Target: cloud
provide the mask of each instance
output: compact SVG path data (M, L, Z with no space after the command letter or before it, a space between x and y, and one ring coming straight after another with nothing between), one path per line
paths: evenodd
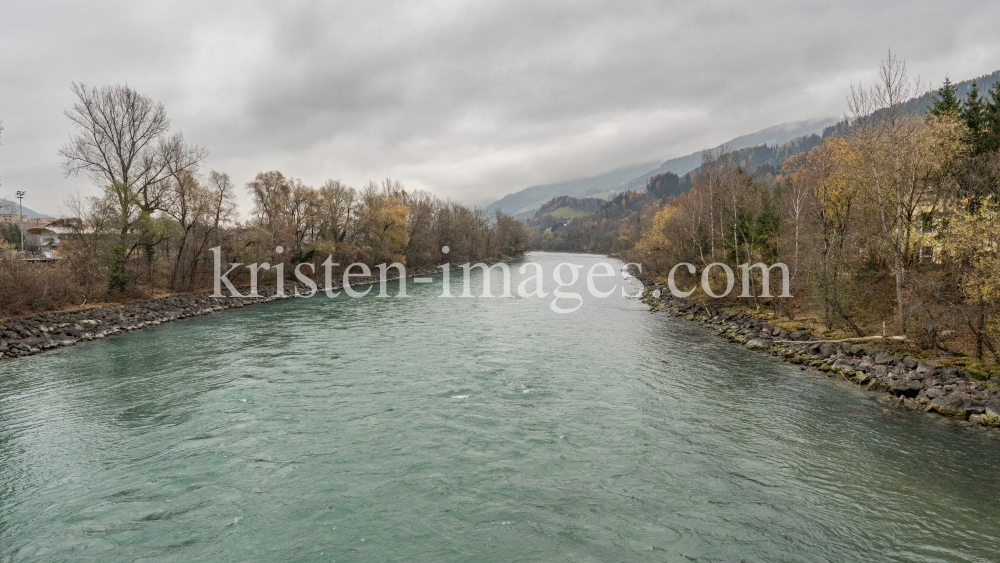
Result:
M26 188L35 207L52 213L69 192L97 193L85 178L64 178L56 152L72 131L62 112L72 104L70 81L104 84L125 82L166 105L174 127L212 152L205 166L230 173L239 184L250 180L257 171L276 169L314 184L333 177L358 186L368 178L390 177L468 203L483 204L526 186L597 174L617 167L686 154L780 122L842 115L850 82L869 79L889 46L907 60L911 72L940 83L946 72L959 79L996 70L1000 40L992 31L1000 6L967 0L942 9L939 3L797 2L746 3L474 2L257 3L181 1L151 5L124 2L52 3L7 2L0 6L0 117L5 127L0 148L0 193Z

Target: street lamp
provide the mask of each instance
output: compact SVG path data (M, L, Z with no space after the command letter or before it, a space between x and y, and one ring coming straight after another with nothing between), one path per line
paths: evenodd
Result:
M24 237L23 214L23 198L26 192L24 191L17 191L16 196L19 201L19 223L21 235L21 246L20 250L24 253Z

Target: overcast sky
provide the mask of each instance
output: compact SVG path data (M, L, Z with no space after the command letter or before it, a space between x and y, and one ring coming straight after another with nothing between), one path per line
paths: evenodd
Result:
M959 80L1000 69L1000 3L978 1L934 2L617 2L266 2L56 2L3 0L0 5L0 196L26 189L25 206L55 215L68 193L97 194L87 177L65 178L57 152L73 130L63 111L72 105L71 81L100 85L124 83L165 104L173 128L211 152L203 167L230 173L248 210L243 185L258 172L275 169L314 185L336 178L359 187L365 180L390 177L462 202L481 205L528 186L597 174L622 166L680 156L774 124L843 115L850 83L869 80L889 47L906 60L911 72L938 86L946 73Z

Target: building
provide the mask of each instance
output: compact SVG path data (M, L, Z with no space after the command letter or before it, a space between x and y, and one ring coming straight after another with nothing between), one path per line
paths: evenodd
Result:
M38 247L40 252L50 252L57 249L59 245L59 234L55 230L42 227L30 227L25 230L26 242L28 246Z
M36 227L43 227L57 220L51 217L37 218L30 218L25 215L22 215L14 213L0 213L0 223L23 225L25 228Z
M25 227L44 227L57 220L56 218L48 217L42 217L40 218L26 218L24 223Z

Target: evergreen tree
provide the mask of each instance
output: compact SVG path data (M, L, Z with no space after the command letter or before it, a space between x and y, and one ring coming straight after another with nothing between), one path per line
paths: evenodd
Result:
M988 151L994 151L1000 148L1000 81L993 85L989 91L989 97L984 106L984 114L983 125L986 130L985 138L983 144L983 148Z
M937 91L932 100L933 105L930 110L931 114L937 117L945 115L959 115L961 108L960 103L958 99L956 87L950 82L950 77L946 76L944 83L941 88Z
M984 133L986 106L984 98L980 96L976 82L973 82L969 93L962 105L960 116L961 118L969 128L970 136L969 142L972 147L975 154L980 154L986 150L986 141Z

